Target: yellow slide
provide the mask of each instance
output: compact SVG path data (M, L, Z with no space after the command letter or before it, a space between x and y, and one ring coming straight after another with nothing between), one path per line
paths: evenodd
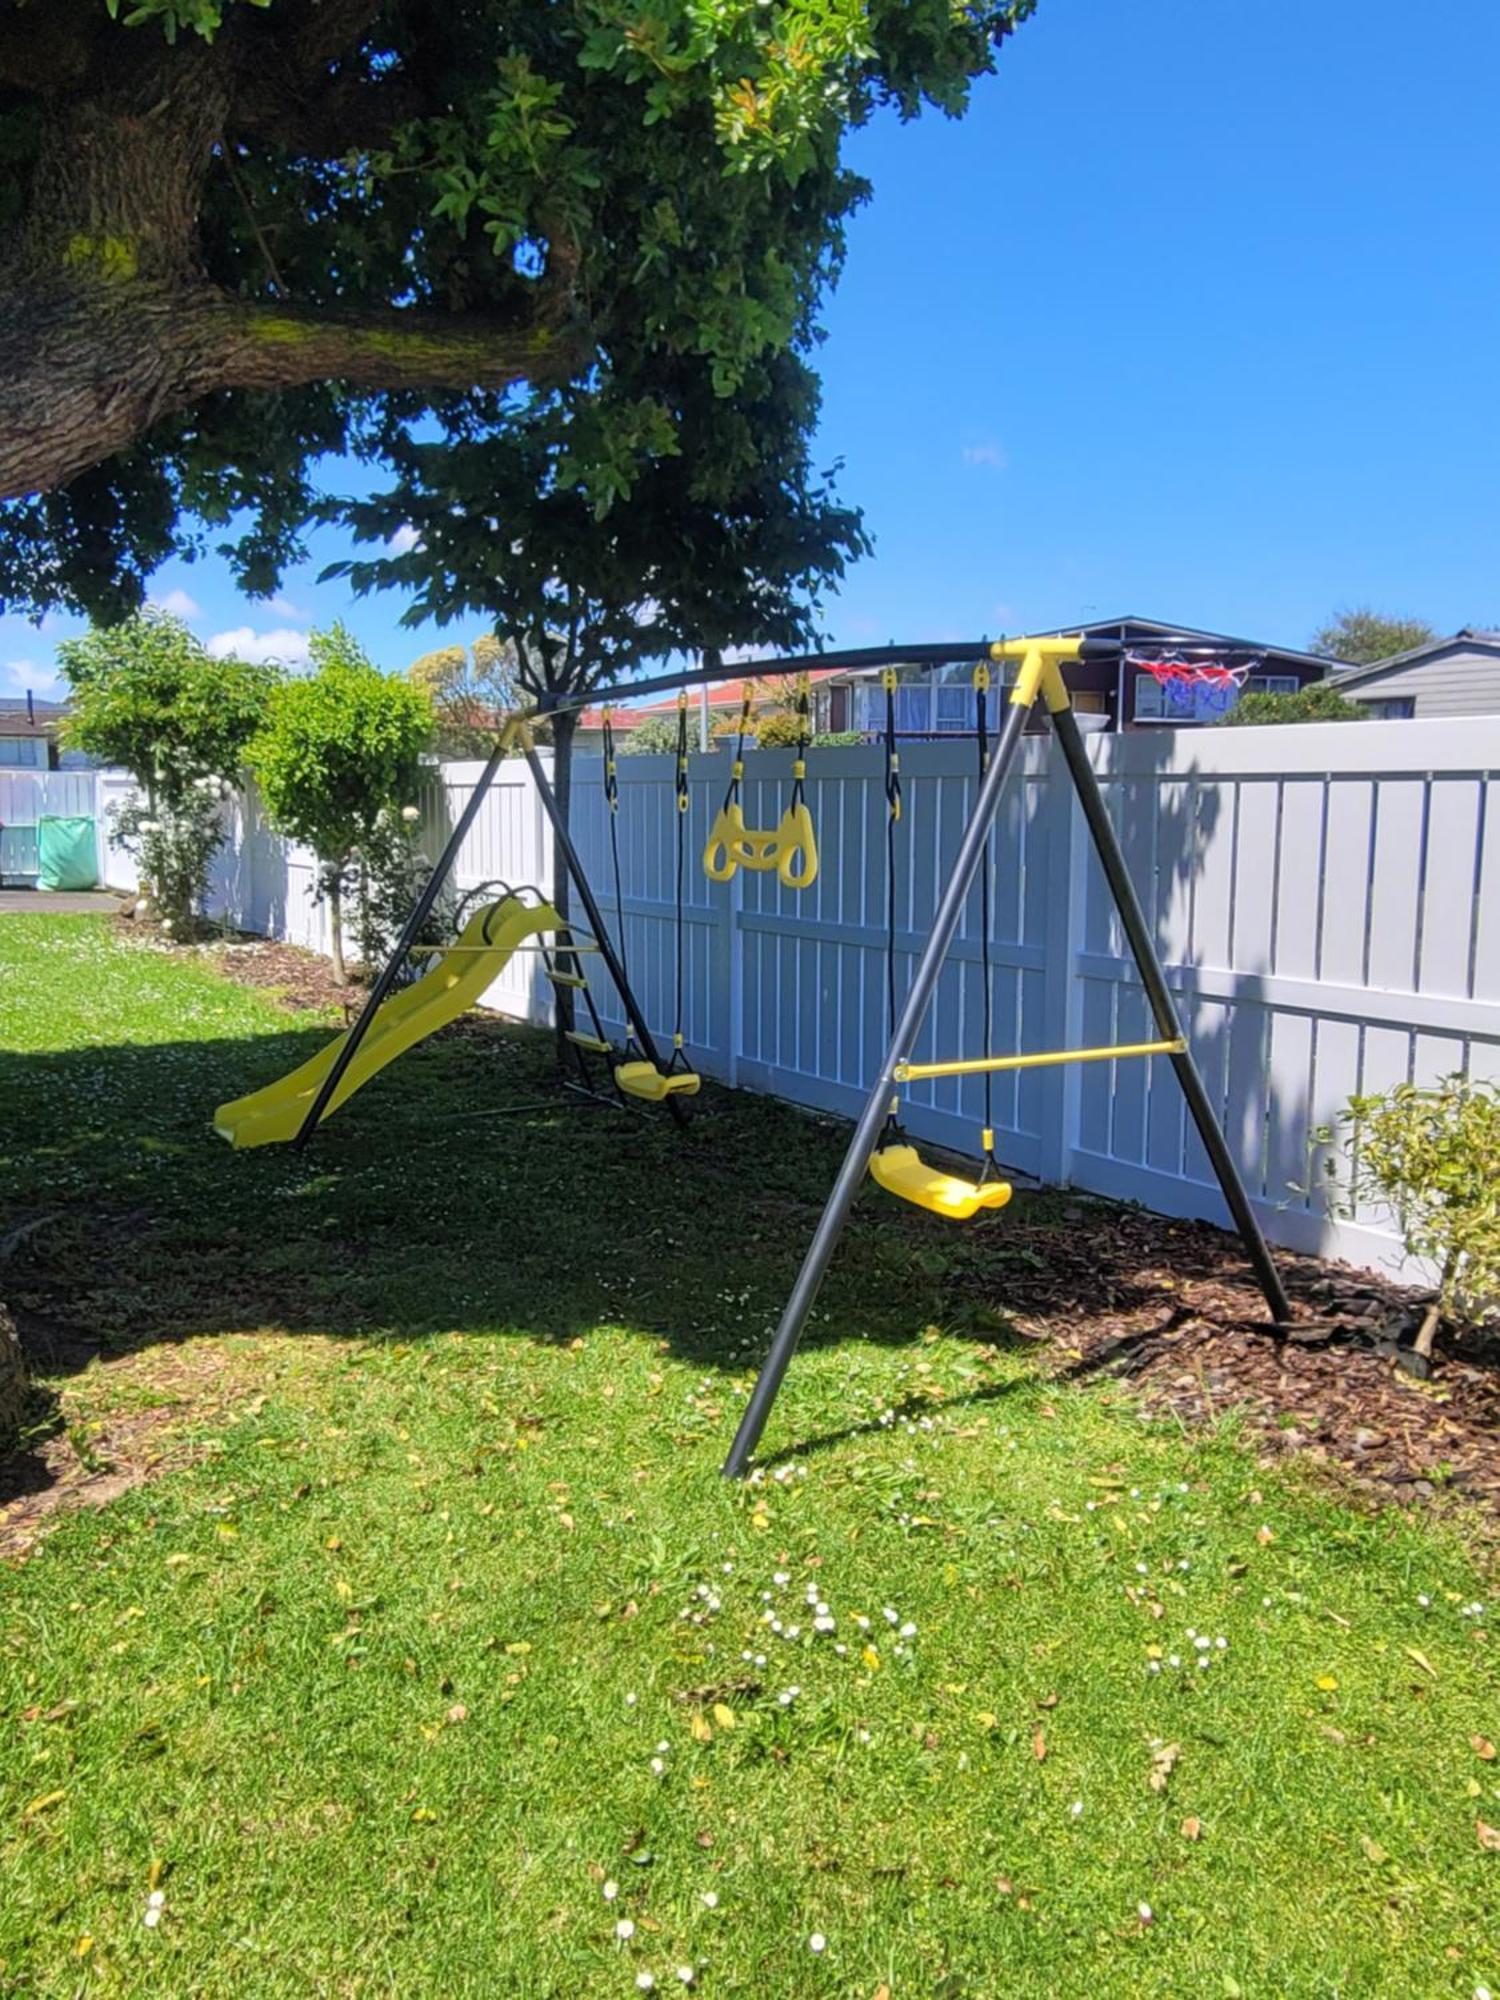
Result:
M382 1005L323 1114L324 1119L386 1065L421 1040L467 1011L497 976L514 951L528 936L561 928L557 912L544 900L529 904L514 894L479 911L467 924L457 946L441 953L420 980ZM215 1130L235 1148L289 1142L299 1131L313 1098L348 1036L341 1035L288 1075L254 1093L220 1106L214 1117Z

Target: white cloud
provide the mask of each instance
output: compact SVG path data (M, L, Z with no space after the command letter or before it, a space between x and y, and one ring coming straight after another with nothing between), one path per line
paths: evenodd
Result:
M151 604L156 608L184 620L190 620L200 615L201 607L189 593L180 588L174 588L150 599Z
M411 523L403 523L393 532L384 545L387 553L393 555L400 555L410 552L420 544L420 533Z
M988 467L999 470L1007 467L1008 461L1003 448L992 439L963 447L961 453L962 460L967 465Z
M52 668L40 666L31 660L17 659L4 662L4 672L8 689L22 695L29 689L35 693L50 694L56 690L59 684L58 676Z
M276 595L269 600L268 609L277 616L297 622L307 622L312 614L283 595Z
M235 657L249 661L279 664L292 667L305 665L309 658L309 642L307 633L284 627L258 634L248 625L214 634L207 642L207 651L215 658Z

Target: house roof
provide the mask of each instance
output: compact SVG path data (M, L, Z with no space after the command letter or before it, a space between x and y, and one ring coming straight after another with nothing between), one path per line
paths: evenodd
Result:
M1340 690L1377 680L1390 673L1424 663L1456 648L1500 655L1500 631L1463 628L1453 635L1428 641L1419 646L1370 665L1347 669L1335 676Z
M67 705L23 696L19 697L0 697L0 735L11 737L50 737L56 734L58 726L67 714Z
M623 733L654 717L674 717L677 711L677 696L673 694L660 700L635 706L612 706L611 713L614 726ZM708 684L706 691L707 705L711 711L723 712L736 710L742 702L747 685L756 685L753 672L748 676ZM578 727L588 729L601 729L604 712L602 708L590 708L580 713ZM808 668L809 682L815 684L835 678L837 670ZM704 690L689 690L689 709L696 710L704 695Z
M1037 632L1036 637L1078 632L1086 636L1119 637L1128 643L1167 640L1255 654L1317 669L1320 675L1335 672L1340 664L1325 657L1267 641L1256 640L1132 615L1122 617L1056 625ZM878 667L850 670L841 677L848 681L871 678L882 670Z

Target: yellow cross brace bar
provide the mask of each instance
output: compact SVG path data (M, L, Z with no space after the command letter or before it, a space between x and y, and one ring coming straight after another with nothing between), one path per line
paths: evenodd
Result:
M1007 1071L1077 1062L1087 1062L1129 1057L1183 1053L1186 1045L1181 1038L1144 1043L928 1063L900 1063L892 1072L897 1083L986 1072Z

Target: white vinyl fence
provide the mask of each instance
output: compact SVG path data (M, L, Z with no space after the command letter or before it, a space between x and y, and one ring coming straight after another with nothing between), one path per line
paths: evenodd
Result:
M0 768L0 887L33 887L38 875L37 821L44 816L93 817L98 823L97 774L88 770L47 771L22 768ZM99 846L98 879L105 880L104 832L101 825L98 832Z
M1500 718L1094 736L1089 746L1209 1090L1271 1238L1378 1266L1392 1262L1396 1239L1380 1217L1336 1226L1325 1216L1311 1134L1356 1093L1456 1072L1500 1076ZM798 894L757 873L710 884L698 861L727 777L727 755L694 757L686 876L685 1029L692 1058L706 1074L818 1108L853 1115L877 1066L885 1035L885 810L879 749L861 746L812 752L808 788L823 864L815 885ZM1149 1039L1151 1023L1059 756L1043 738L1028 739L991 844L994 1050L1030 1050ZM1163 1213L1228 1220L1168 1062L1158 1059L1004 1074L993 1079L998 1153L1023 1172L1141 1202ZM620 758L620 836L628 969L654 1028L669 1036L673 1015L675 822L669 757ZM899 830L898 992L909 978L974 796L974 744L958 741L902 745L905 813ZM310 859L273 840L243 804L216 885L216 901L241 925L323 948ZM460 856L458 883L544 881L546 826L524 763L508 763ZM983 1003L977 891L943 975L917 1058L981 1053ZM984 1085L972 1077L914 1085L903 1116L912 1134L974 1154ZM613 921L614 895L599 757L576 759L572 826L598 897ZM423 797L424 829L434 854L459 814L480 766L434 768ZM748 758L746 823L775 824L789 785L789 752ZM550 993L532 955L491 989L490 1003L533 1022L550 1018ZM601 972L594 979L602 1016L621 1029L620 1007Z

